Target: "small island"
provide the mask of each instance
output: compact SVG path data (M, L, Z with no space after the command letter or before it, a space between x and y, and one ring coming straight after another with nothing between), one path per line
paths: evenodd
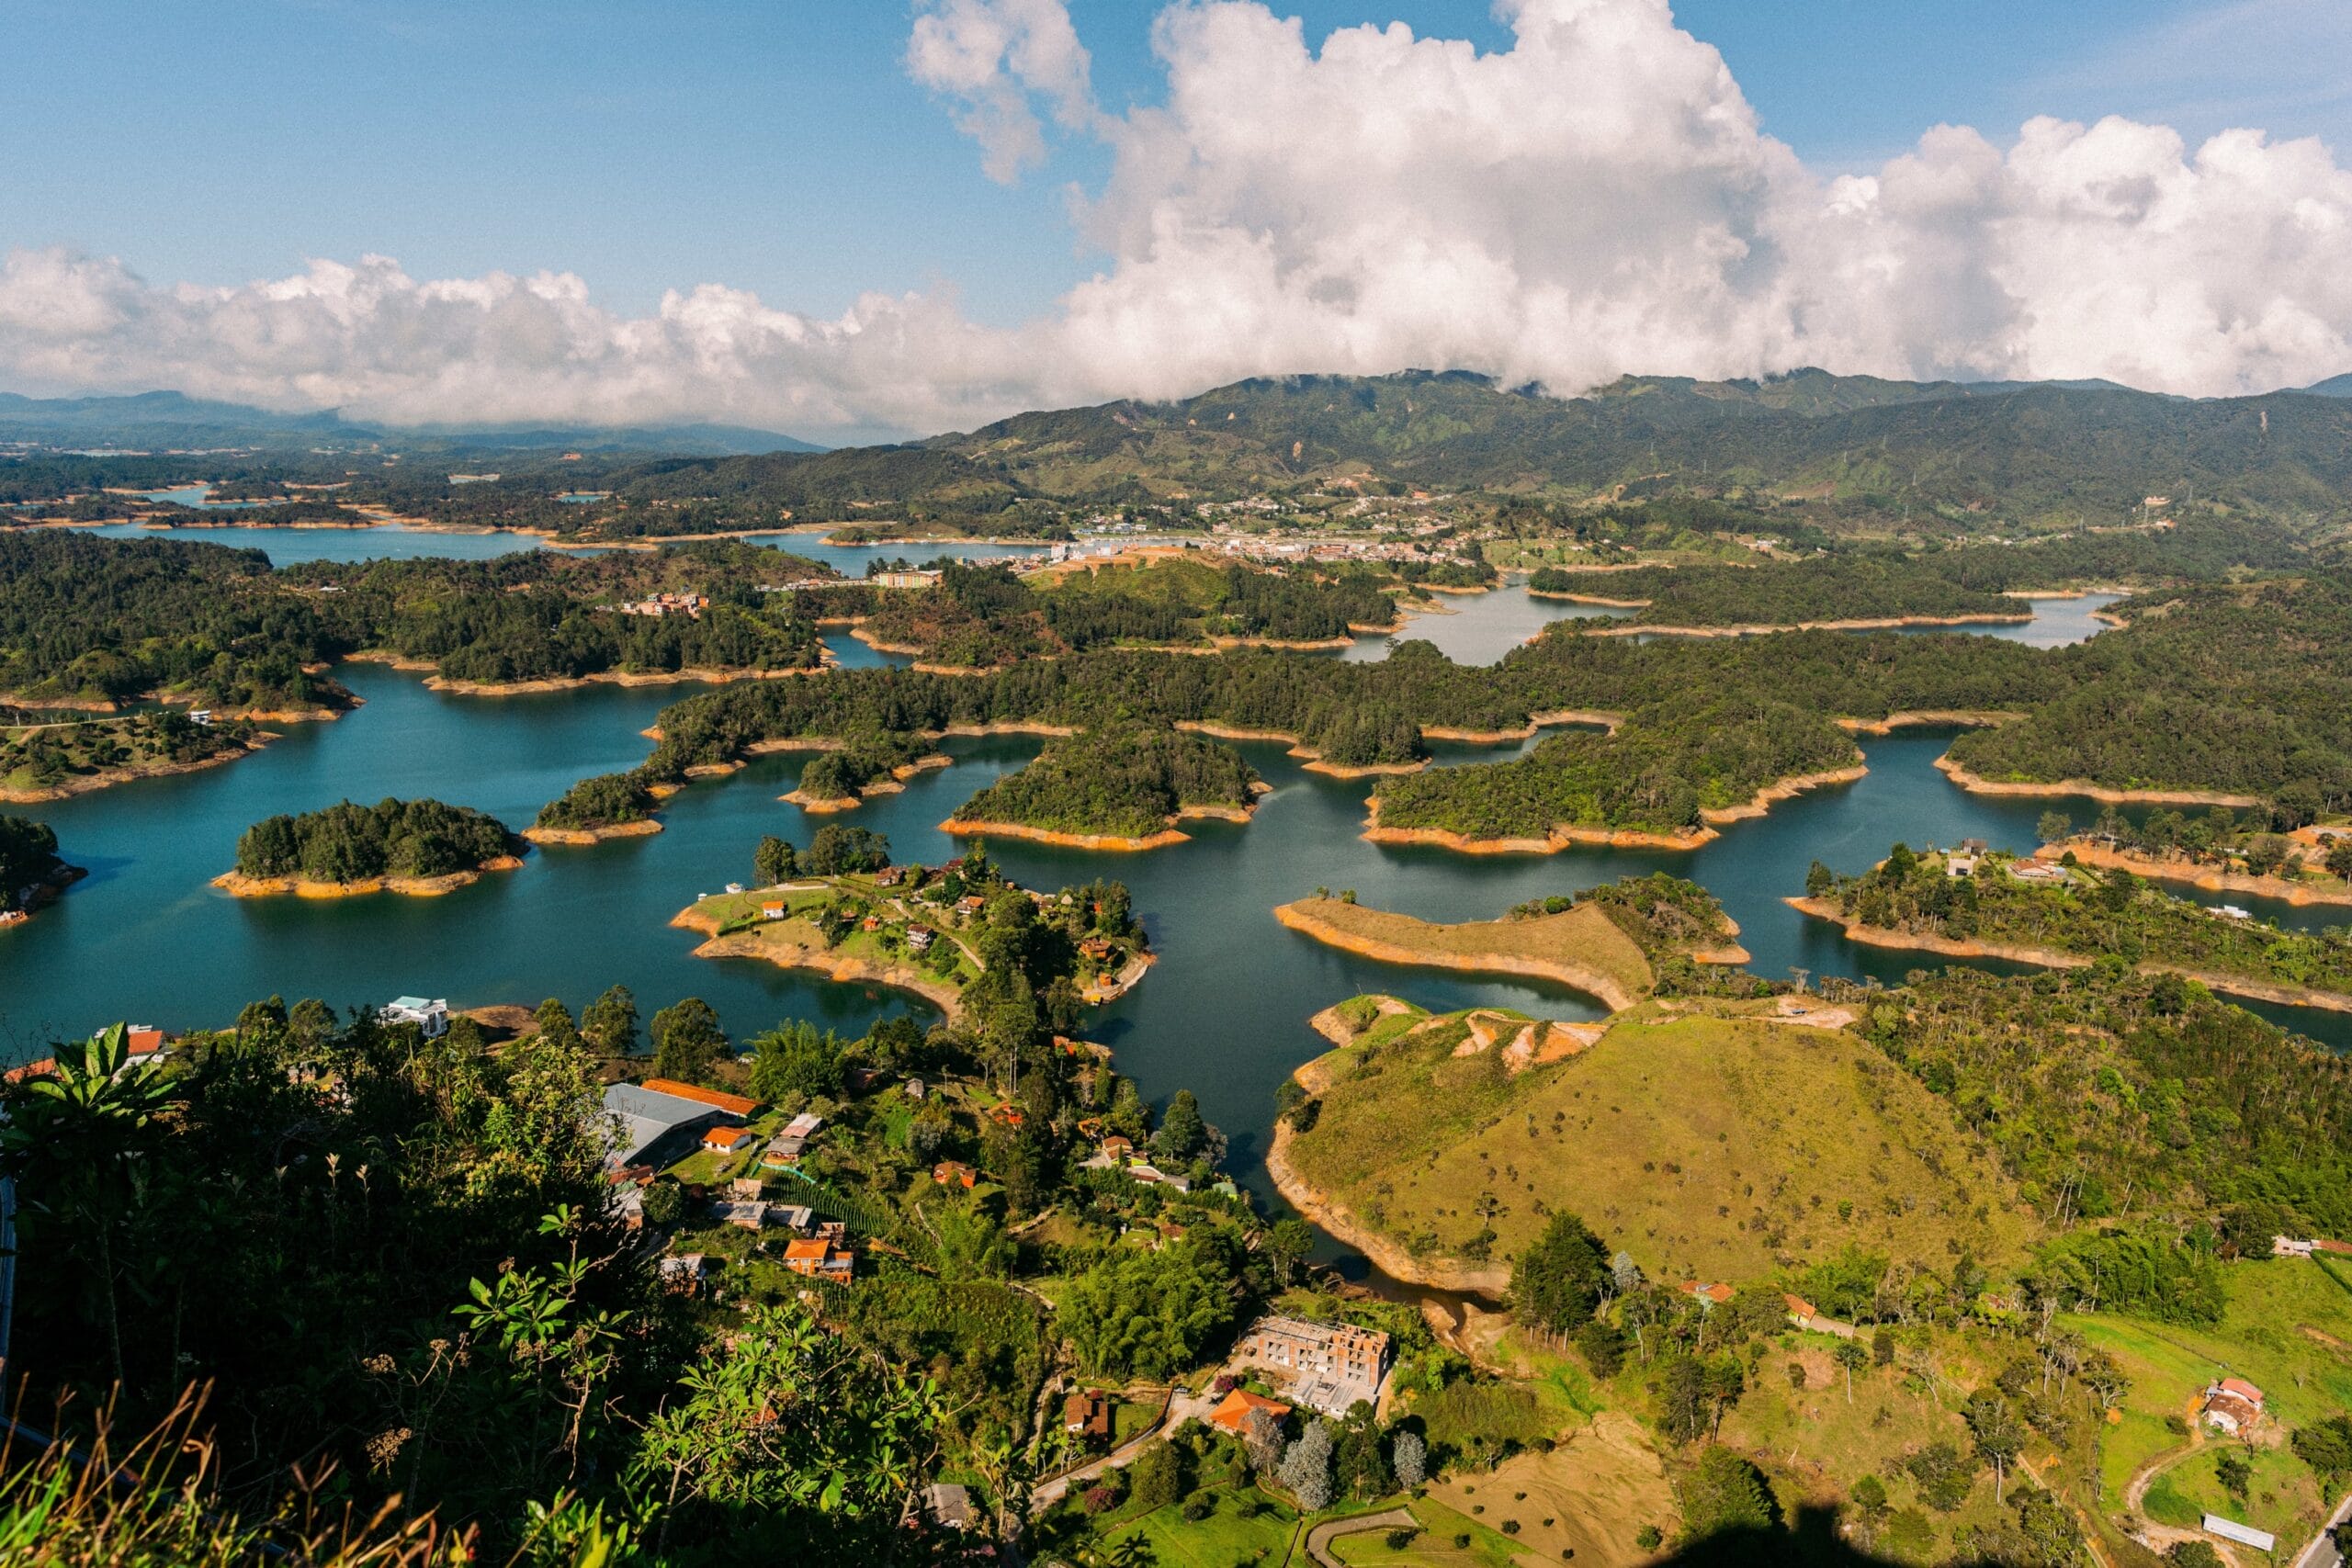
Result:
M1051 740L1030 763L978 793L940 827L950 834L1018 837L1088 850L1142 851L1188 841L1174 824L1193 818L1248 821L1259 795L1270 789L1238 754L1195 733L1115 726Z
M596 775L575 784L564 795L542 807L533 826L522 835L529 842L541 845L583 845L612 839L650 835L662 830L653 816L660 796L637 773Z
M1898 842L1884 860L1860 876L1840 877L1815 863L1804 897L1786 900L1805 914L1840 925L1849 939L1869 945L2070 969L2115 959L2143 973L2174 976L2227 994L2287 1004L2352 1012L2352 940L2341 934L2291 932L2228 905L2211 907L2166 894L2121 867L2014 857L1971 843L1951 852L1916 852Z
M780 798L815 815L854 809L869 797L898 792L919 772L951 765L949 757L932 750L924 739L903 733L875 730L824 750L804 765L795 789Z
M670 923L705 935L696 957L750 957L847 983L872 983L922 996L952 1020L961 1017L973 987L996 998L1008 988L1065 1027L1074 1023L1076 1008L1114 999L1138 982L1153 959L1125 885L1101 881L1047 895L1018 887L978 849L939 867L891 863L888 840L865 829L828 824L802 850L776 838L763 839L752 860L758 887L701 897Z
M1741 964L1749 957L1736 943L1737 927L1702 886L1662 873L1598 886L1574 898L1560 897L1522 904L1497 920L1440 924L1359 905L1351 895L1316 897L1275 908L1278 922L1324 943L1381 962L1552 979L1593 996L1614 1012L1632 1006L1657 987L1660 968L1679 964Z
M67 886L86 874L85 869L66 863L59 854L59 841L52 828L44 823L16 815L0 815L0 928L23 923L35 911L51 902Z
M1549 566L1537 570L1528 581L1531 594L1634 610L1633 616L1576 627L1583 635L1736 636L1796 629L1865 629L2028 622L2032 614L2003 592L1962 582L1955 570L1940 562L1892 556L1855 554L1747 565L1711 564L1594 570Z
M213 880L213 885L237 897L288 895L316 898L390 892L416 896L442 895L477 881L483 873L519 868L524 843L502 823L484 813L431 799L405 801L389 797L370 807L345 802L311 813L271 817L251 826L239 840L236 868Z
M1439 769L1384 780L1372 797L1365 838L1373 842L1434 845L1467 852L1555 852L1577 842L1689 850L1713 840L1720 825L1762 814L1770 802L1863 775L1861 758L1849 737L1824 718L1781 703L1659 704L1635 712L1614 730L1552 736L1518 761L1479 766Z

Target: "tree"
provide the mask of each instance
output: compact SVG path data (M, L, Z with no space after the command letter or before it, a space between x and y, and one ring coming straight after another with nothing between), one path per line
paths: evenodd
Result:
M1890 1510L1889 1495L1883 1483L1877 1475L1866 1473L1855 1482L1849 1493L1861 1541L1868 1548L1883 1527Z
M1624 1361L1625 1340L1623 1333L1604 1319L1597 1318L1587 1322L1578 1328L1575 1337L1575 1344L1595 1377L1605 1381L1615 1376Z
M2337 1416L2293 1430L2289 1442L2295 1455L2329 1483L2352 1472L2352 1416Z
M1129 1467L1130 1494L1139 1513L1155 1511L1176 1502L1183 1492L1182 1458L1173 1445L1161 1438L1147 1445Z
M1408 1490L1421 1485L1427 1477L1427 1450L1423 1439L1415 1432L1407 1428L1396 1429L1391 1447L1391 1462L1398 1486Z
M1996 1502L2002 1500L2007 1470L2025 1445L2028 1432L2000 1393L1987 1388L1971 1395L1962 1413L1973 1439L1977 1453L1994 1467L1996 1483Z
M19 1212L17 1225L30 1235L42 1227L39 1208L67 1223L69 1256L87 1249L86 1266L97 1280L114 1380L128 1392L117 1285L121 1269L117 1257L142 1186L137 1168L154 1120L173 1099L155 1062L132 1063L124 1025L117 1022L84 1043L77 1054L56 1045L51 1070L25 1081L0 1127L0 1162L40 1201Z
M1836 1362L1844 1371L1848 1404L1852 1404L1852 1376L1855 1370L1867 1364L1871 1354L1856 1339L1844 1339L1839 1342L1833 1353Z
M614 985L595 999L580 1017L580 1029L584 1038L598 1050L613 1057L633 1055L637 1043L639 1015L632 993L626 986Z
M1591 1318L1609 1277L1604 1247L1577 1216L1566 1212L1554 1213L1542 1235L1527 1247L1514 1265L1511 1280L1512 1314L1520 1321L1557 1336Z
M2325 854L2324 863L2327 872L2352 885L2352 837L2339 837L2331 842Z
M1153 1254L1125 1248L1104 1257L1069 1282L1057 1321L1081 1366L1092 1372L1160 1379L1193 1364L1204 1343L1228 1322L1234 1309L1232 1271L1210 1237L1193 1237Z
M1276 1222L1267 1232L1266 1248L1273 1263L1278 1284L1287 1285L1296 1264L1311 1251L1314 1245L1314 1231L1304 1220L1290 1217Z
M654 1076L689 1082L700 1081L729 1045L714 1010L700 998L688 998L655 1013L650 1028L654 1046Z
M2203 1540L2185 1540L2174 1543L2166 1551L2165 1561L2175 1568L2226 1568L2224 1561L2214 1547Z
M868 829L830 823L817 830L807 852L798 857L798 871L821 877L878 871L892 863L888 838Z
M1156 1155L1180 1164L1190 1160L1206 1140L1206 1127L1199 1112L1196 1098L1190 1089L1177 1089L1161 1116L1159 1128L1153 1137L1152 1146Z
M534 1016L539 1032L548 1042L567 1049L577 1050L582 1043L582 1038L568 1010L559 998L548 998L540 1004Z
M1759 1472L1747 1460L1722 1446L1710 1445L1679 1487L1684 1522L1683 1540L1693 1543L1734 1530L1772 1530L1780 1522L1778 1507Z
M1826 896L1835 886L1835 873L1820 860L1814 860L1808 869L1805 880L1806 897L1813 898L1819 898Z
M1256 1407L1250 1410L1244 1422L1243 1438L1245 1452L1253 1472L1262 1476L1271 1474L1280 1463L1283 1450L1283 1420L1271 1409Z
M785 840L772 836L763 836L757 844L753 857L755 878L760 886L774 886L792 879L797 873L797 856L794 846Z
M2226 1449L2215 1458L2216 1479L2224 1490L2243 1504L2246 1499L2254 1468L2244 1453L2233 1449Z
M2037 837L2045 843L2059 842L2071 836L2074 825L2070 817L2066 814L2053 809L2043 812L2039 818L2036 830Z
M651 1416L629 1478L632 1492L666 1498L656 1552L681 1529L702 1540L726 1540L728 1551L782 1560L839 1560L843 1549L862 1546L876 1562L893 1554L902 1512L916 1487L944 1413L935 1390L820 1326L804 1307L790 1303L760 1308L692 1362L676 1396Z
M1873 1365L1883 1367L1893 1365L1896 1347L1894 1333L1883 1325L1874 1329L1871 1337L1871 1354Z
M836 1098L842 1090L844 1068L844 1043L830 1031L820 1032L813 1024L797 1021L756 1036L750 1042L754 1056L750 1077L752 1091L756 1099L774 1103L794 1099Z
M1952 1512L1964 1502L1973 1485L1973 1473L1955 1445L1947 1440L1929 1443L1905 1459L1903 1465L1918 1487L1921 1501L1939 1512Z
M1331 1468L1334 1445L1327 1423L1310 1419L1299 1437L1287 1445L1278 1472L1278 1480L1297 1500L1301 1512L1310 1514L1321 1511L1331 1504L1333 1493Z
M1359 1402L1342 1427L1336 1449L1336 1465L1339 1483L1348 1495L1360 1500L1382 1496L1395 1489L1395 1479L1385 1443L1368 1404Z
M1706 1364L1695 1358L1678 1356L1665 1366L1660 1375L1659 1425L1668 1437L1679 1442L1690 1442L1708 1431L1712 1408Z
M673 1180L655 1180L644 1189L640 1200L643 1216L647 1224L659 1226L675 1224L683 1216L684 1206L684 1191L679 1183Z

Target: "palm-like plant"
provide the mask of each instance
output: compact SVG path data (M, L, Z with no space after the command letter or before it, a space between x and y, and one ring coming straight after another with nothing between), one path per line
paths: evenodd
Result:
M133 1171L147 1128L171 1102L171 1090L154 1064L132 1062L124 1024L117 1023L86 1042L76 1055L60 1045L50 1070L17 1085L0 1124L0 1168L18 1182L37 1232L44 1213L66 1224L74 1244L92 1247L113 1370L118 1385L125 1382L114 1253L115 1238L136 1200Z

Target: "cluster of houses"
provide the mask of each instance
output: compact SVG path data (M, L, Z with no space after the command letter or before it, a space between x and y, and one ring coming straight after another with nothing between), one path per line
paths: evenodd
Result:
M623 602L616 607L621 614L659 618L681 614L690 619L697 619L709 604L707 597L697 593L662 592L642 600Z
M1161 1170L1150 1162L1148 1157L1137 1153L1131 1140L1122 1134L1114 1134L1103 1139L1093 1154L1081 1163L1081 1168L1091 1170L1124 1170L1130 1179L1141 1183L1165 1185L1180 1192L1189 1192L1193 1187L1189 1177Z

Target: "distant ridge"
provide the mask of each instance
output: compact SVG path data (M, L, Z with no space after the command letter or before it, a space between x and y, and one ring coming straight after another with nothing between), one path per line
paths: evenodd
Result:
M336 411L288 415L240 404L196 399L175 391L160 390L130 395L42 399L0 391L0 441L85 447L359 447L422 444L446 447L528 451L549 449L714 457L820 452L827 449L787 434L714 423L608 427L518 424L441 424L410 427L347 421Z
M2340 398L2352 398L2352 372L2346 372L2301 389L2303 392L2313 395Z

